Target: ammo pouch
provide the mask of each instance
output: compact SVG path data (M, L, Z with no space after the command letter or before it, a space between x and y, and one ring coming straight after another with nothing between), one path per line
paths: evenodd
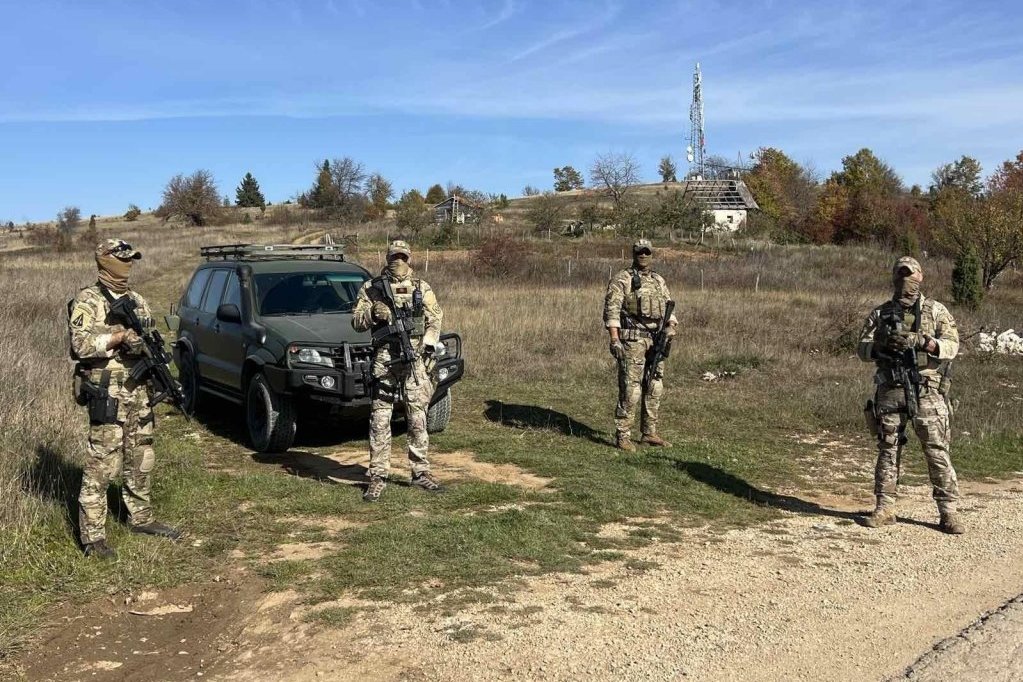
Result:
M78 374L75 379L76 389L76 403L88 407L89 419L91 424L112 424L117 422L119 402L116 398L111 397L109 393L110 375L109 371L102 371L101 380L98 384L90 381L88 377Z
M638 317L645 319L659 320L664 317L665 307L665 300L660 296L638 296L637 301Z

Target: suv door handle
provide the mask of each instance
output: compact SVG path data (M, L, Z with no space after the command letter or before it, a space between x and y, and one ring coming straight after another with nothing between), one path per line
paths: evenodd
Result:
M214 324L213 329L214 332L219 334L220 332L220 326L219 322Z

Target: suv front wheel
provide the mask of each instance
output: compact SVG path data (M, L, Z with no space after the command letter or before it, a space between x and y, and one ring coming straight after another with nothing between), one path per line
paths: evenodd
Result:
M450 419L452 406L452 399L450 391L446 391L443 397L429 407L427 414L427 433L438 433L445 430Z
M199 407L200 399L200 381L196 361L191 351L183 350L180 358L179 381L185 397L184 411L190 415L194 415Z
M251 379L246 394L246 418L249 435L254 448L260 452L286 452L293 443L296 431L296 416L291 396L277 394L268 384L264 376L260 374Z

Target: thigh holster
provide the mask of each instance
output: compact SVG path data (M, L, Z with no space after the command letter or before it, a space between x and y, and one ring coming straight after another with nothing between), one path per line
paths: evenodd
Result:
M76 401L79 405L87 406L90 424L112 424L117 422L119 402L116 398L111 397L109 391L111 372L103 369L98 382L92 381L90 376L81 374L75 375L78 386Z

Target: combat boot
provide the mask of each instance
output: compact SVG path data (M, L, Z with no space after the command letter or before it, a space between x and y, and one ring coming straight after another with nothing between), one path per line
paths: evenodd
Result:
M863 518L863 525L870 528L876 528L896 523L897 517L894 507L890 506L879 506L871 513Z
M636 447L631 438L631 434L620 432L616 434L616 447L620 450L627 452L636 452Z
M106 560L112 560L116 559L117 555L114 549L110 547L106 544L105 540L101 539L91 543L87 543L83 545L83 552L86 557L95 557Z
M670 447L672 444L666 441L655 434L644 434L642 437L640 442L651 446L662 447Z
M179 540L182 534L174 528L160 522L154 521L149 523L132 526L130 529L132 533L151 535L162 537L172 540Z
M414 475L411 480L411 484L429 492L443 492L443 487L427 472L421 472L421 473Z
M939 527L944 533L957 535L965 533L965 529L955 511L942 511L940 515Z
M378 501L386 485L386 481L384 478L377 476L372 476L369 483L366 488L362 497L363 501L374 503Z

